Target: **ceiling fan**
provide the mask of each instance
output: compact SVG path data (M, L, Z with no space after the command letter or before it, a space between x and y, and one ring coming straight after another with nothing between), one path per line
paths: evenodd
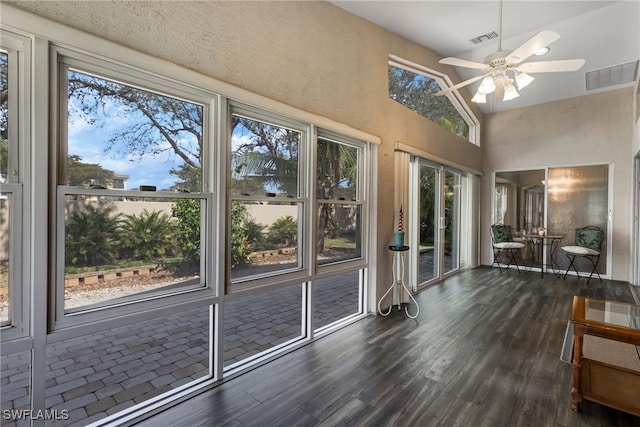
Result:
M522 63L528 58L543 49L548 49L549 45L559 39L560 35L552 31L541 31L516 49L512 51L502 49L502 0L501 0L499 14L499 33L498 50L494 53L487 56L482 63L451 57L441 59L439 63L455 66L481 70L484 74L472 78L445 89L434 95L441 96L482 79L481 83L472 101L478 103L486 103L486 96L494 92L497 98L507 101L519 96L518 89L512 84L515 82L520 91L535 79L528 74L547 72L569 72L579 70L585 63L585 59L573 59Z

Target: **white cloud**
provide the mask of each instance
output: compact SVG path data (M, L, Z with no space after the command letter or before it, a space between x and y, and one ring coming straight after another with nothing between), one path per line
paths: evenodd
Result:
M249 133L242 134L238 134L234 133L232 136L231 146L231 150L234 151L238 149L238 147L245 145L252 144L254 135Z
M124 131L144 119L138 111L128 111L121 103L107 100L99 113L94 116L87 115L79 107L76 100L70 100L70 111L68 135L68 154L80 156L83 162L97 164L116 173L130 176L126 187L130 189L135 189L142 185L154 185L159 189L169 188L175 184L176 178L169 174L170 169L177 169L184 161L174 153L170 144L164 139L159 140L158 148L161 152L157 155L146 154L141 157L130 154L126 154L128 150L124 143L111 144L109 140L115 133ZM197 139L187 134L178 142L194 153L197 149ZM95 125L90 123L90 119L96 119Z

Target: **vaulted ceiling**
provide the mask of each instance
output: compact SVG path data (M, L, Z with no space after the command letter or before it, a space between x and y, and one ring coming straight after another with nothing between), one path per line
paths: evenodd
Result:
M504 0L502 6L502 49L513 50L543 29L558 32L561 38L550 45L550 52L540 57L530 57L526 62L581 58L586 60L585 65L577 72L547 73L536 73L534 82L520 91L520 97L509 101L501 101L490 95L486 104L479 104L483 112L495 112L584 95L633 85L638 72L636 63L640 58L640 0L606 1L534 1ZM481 63L486 56L498 50L498 38L488 39L483 35L500 32L500 2L479 0L471 1L379 1L362 0L358 1L331 1L335 5L436 52L445 57L451 56ZM479 70L455 67L461 79L465 80L481 74ZM603 86L587 90L586 78L589 71L591 82ZM479 85L479 81L467 87L472 95ZM479 37L484 40L476 44L470 40Z

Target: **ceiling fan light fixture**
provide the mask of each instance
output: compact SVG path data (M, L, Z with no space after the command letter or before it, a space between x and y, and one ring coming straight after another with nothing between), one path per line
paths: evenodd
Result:
M547 46L544 46L533 53L537 56L541 56L547 54L550 50L551 49Z
M495 91L496 87L493 77L489 76L488 76L483 79L483 80L478 89L478 93L484 95L489 94Z
M503 101L508 101L516 98L520 96L516 89L513 85L510 80L506 80L504 84L504 92Z
M486 103L486 94L480 92L480 90L478 90L472 99L472 102L479 103Z
M516 83L519 90L521 90L530 84L535 78L523 72L517 71L515 77Z

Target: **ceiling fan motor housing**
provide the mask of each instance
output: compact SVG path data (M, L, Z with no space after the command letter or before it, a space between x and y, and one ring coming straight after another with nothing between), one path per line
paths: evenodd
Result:
M510 50L500 50L485 57L484 62L492 68L500 67L507 65L507 57L513 52Z

